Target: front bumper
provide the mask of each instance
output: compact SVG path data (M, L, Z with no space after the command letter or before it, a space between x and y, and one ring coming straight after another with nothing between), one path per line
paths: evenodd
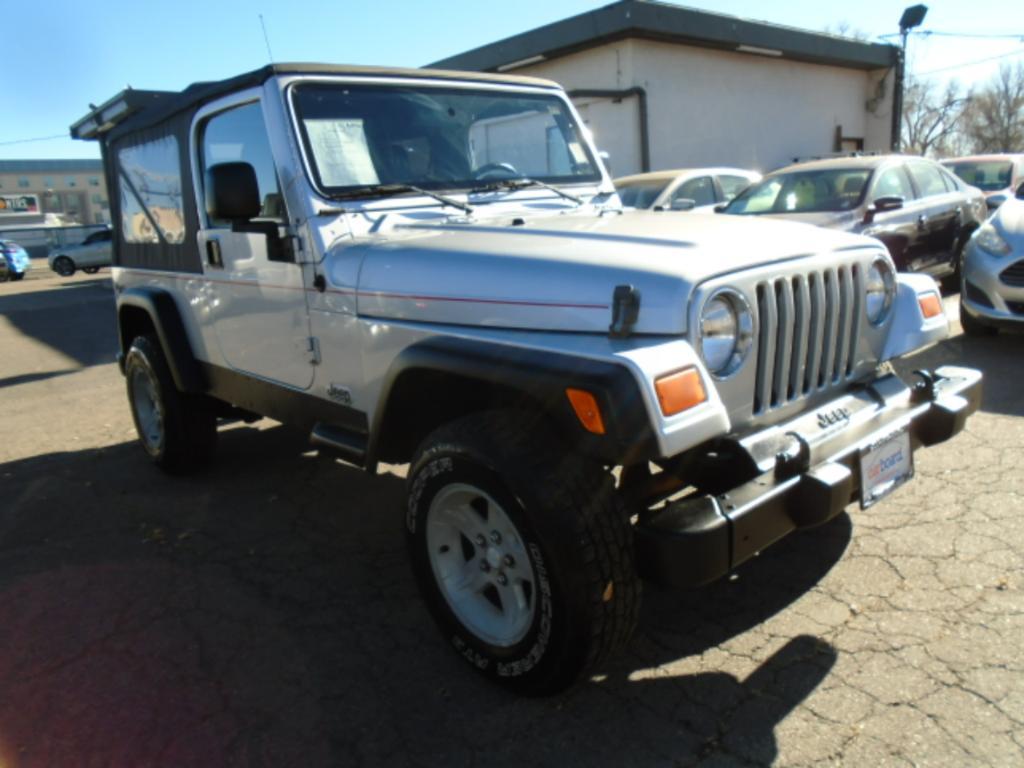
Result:
M861 496L860 451L906 425L913 449L946 441L963 429L968 416L980 408L982 374L977 370L948 366L922 376L912 389L893 374L883 376L860 390L841 397L808 414L734 442L746 465L756 467L756 476L723 494L690 496L643 514L634 532L638 566L644 578L674 587L691 587L717 579L795 529L814 526L832 519Z

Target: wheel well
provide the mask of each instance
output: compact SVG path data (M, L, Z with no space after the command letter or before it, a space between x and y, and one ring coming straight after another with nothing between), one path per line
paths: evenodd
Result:
M376 451L376 460L391 463L404 463L409 461L419 444L435 429L471 413L493 409L516 409L541 423L551 424L555 420L553 403L542 403L532 396L514 388L493 382L456 375L449 372L423 369L406 371L392 386L386 402L381 405L385 410L376 431L379 436ZM523 423L524 429L529 429L534 424Z
M148 312L140 307L130 306L124 306L119 310L118 319L121 352L126 354L134 338L143 335L157 336L155 326Z

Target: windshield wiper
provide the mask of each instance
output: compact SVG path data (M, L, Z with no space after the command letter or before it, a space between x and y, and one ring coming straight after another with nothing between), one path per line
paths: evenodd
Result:
M410 184L372 184L351 188L345 191L331 194L329 198L337 200L351 199L367 195L386 197L408 193L414 193L430 197L445 205L460 209L470 215L473 211L472 207L453 198Z
M497 180L483 186L471 189L469 193L477 193L504 189L512 191L528 187L539 187L551 191L564 198L574 202L578 205L583 205L584 201L581 197L568 193L554 186L538 180L524 177L518 178Z

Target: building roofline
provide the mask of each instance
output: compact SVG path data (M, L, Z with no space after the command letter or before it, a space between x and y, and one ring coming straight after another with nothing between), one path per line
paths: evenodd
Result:
M60 171L84 172L93 171L102 171L102 159L78 158L76 159L22 159L0 160L0 173L54 173Z
M623 0L612 4L485 45L432 63L431 67L477 71L500 71L554 58L623 39L635 38L724 50L843 67L870 70L897 66L899 49L892 45L860 42L846 38L648 0Z

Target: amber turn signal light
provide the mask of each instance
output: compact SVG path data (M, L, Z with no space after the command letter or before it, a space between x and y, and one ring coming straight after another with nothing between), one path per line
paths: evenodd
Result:
M943 311L941 301L936 293L927 293L918 296L919 305L925 320L940 315Z
M605 435L605 427L598 403L592 393L581 389L567 388L565 391L577 417L584 428L594 434Z
M656 380L655 387L662 413L666 416L672 416L706 401L707 397L699 372L694 368L688 368L662 377Z

